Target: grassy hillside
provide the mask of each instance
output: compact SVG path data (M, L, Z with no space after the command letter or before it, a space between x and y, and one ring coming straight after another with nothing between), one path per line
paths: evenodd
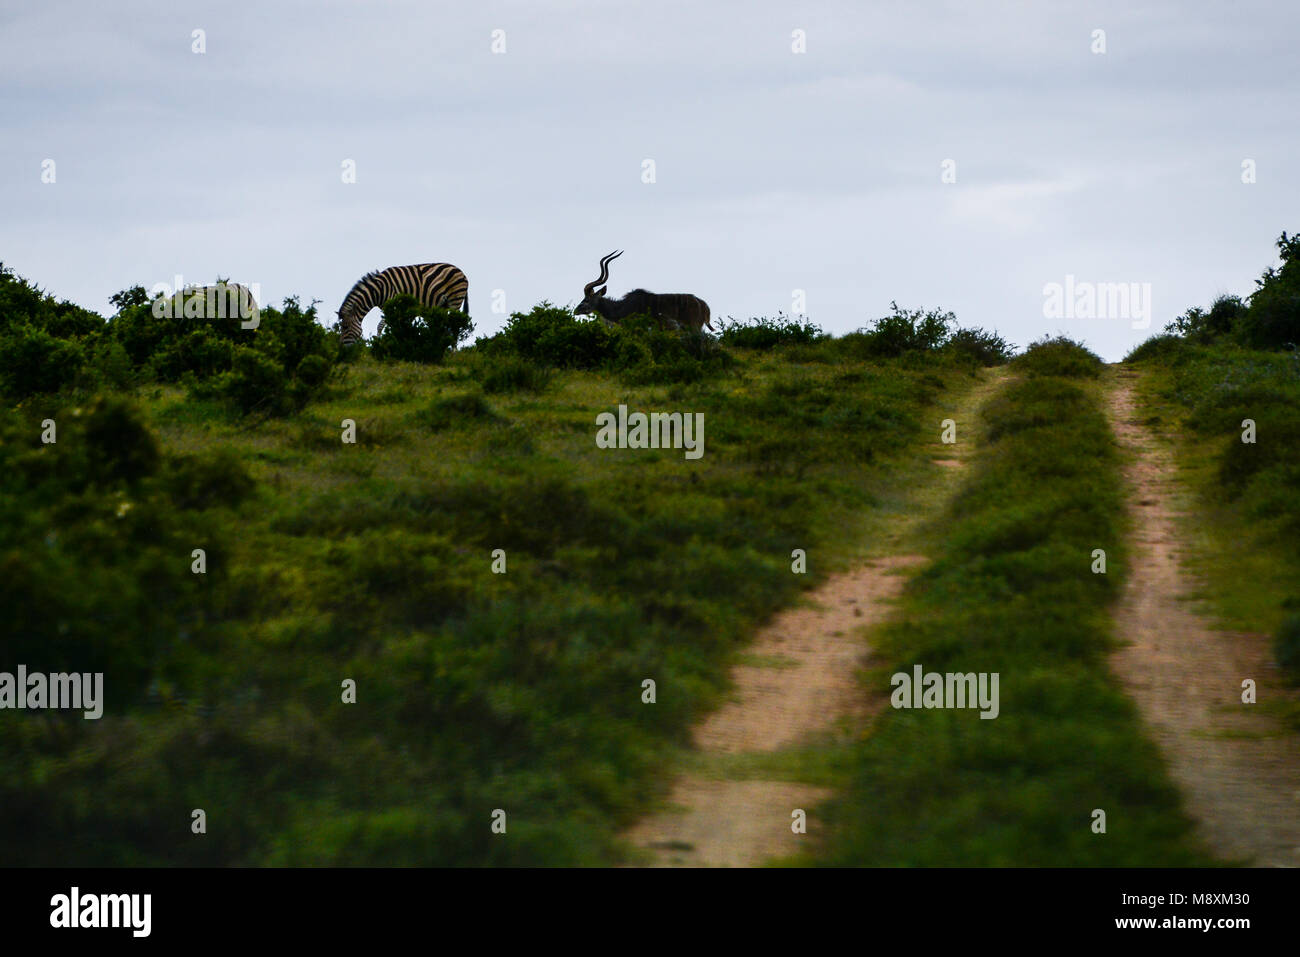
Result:
M874 329L836 340L786 321L744 324L715 343L642 328L612 332L545 305L514 317L506 333L447 356L449 317L393 303L381 355L349 356L296 300L263 312L260 329L155 319L141 289L123 292L109 321L57 302L10 274L0 275L0 542L0 605L7 610L1 669L104 671L109 708L98 722L63 712L5 712L0 718L0 856L5 864L603 864L619 858L613 836L666 785L668 757L723 689L728 666L758 622L836 564L863 531L897 464L918 455L937 425L936 402L973 382L980 361L999 361L1006 348L978 331L949 335L943 315L897 312ZM618 408L704 414L704 456L690 460L681 449L598 449L596 415ZM808 552L808 575L792 574L792 550ZM192 810L206 812L207 834L191 834ZM491 832L495 810L506 811L507 836ZM655 681L656 703L642 703L646 679Z
M1198 344L1178 342L1162 353L1134 362L1141 371L1140 387L1153 424L1168 438L1183 477L1194 494L1190 520L1183 527L1190 546L1188 557L1203 583L1204 595L1227 627L1270 634L1278 661L1300 681L1300 485L1300 355L1248 349L1228 343ZM1246 419L1254 423L1254 442L1243 441Z
M1281 263L1267 268L1248 297L1222 295L1206 310L1194 307L1131 352L1125 362L1142 371L1141 392L1153 424L1169 439L1183 477L1195 495L1191 519L1183 529L1191 546L1189 558L1205 584L1205 595L1228 628L1271 633L1278 662L1300 683L1300 473L1300 295L1300 238L1283 233L1276 244ZM1291 717L1300 726L1300 713Z

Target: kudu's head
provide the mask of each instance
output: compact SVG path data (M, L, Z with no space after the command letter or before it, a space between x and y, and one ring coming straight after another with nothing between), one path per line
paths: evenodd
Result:
M584 288L584 298L574 310L574 315L589 315L596 312L601 300L605 297L606 288L605 284L608 280L608 268L611 261L621 255L623 251L615 251L602 258L600 262L600 275L597 279L587 284Z

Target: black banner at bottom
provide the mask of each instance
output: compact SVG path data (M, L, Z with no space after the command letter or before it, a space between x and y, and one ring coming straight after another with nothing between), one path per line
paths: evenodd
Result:
M863 942L890 930L919 934L918 940L1039 941L1129 937L1147 944L1164 939L1182 942L1194 934L1229 946L1255 932L1286 933L1293 924L1298 879L1292 870L859 869L714 871L592 870L333 870L253 869L203 870L8 870L7 890L0 898L0 925L9 944L26 938L75 938L80 945L153 941L234 944L267 940L330 946L461 927L496 944L516 934L534 944L555 940L615 943L645 933L667 945L662 934L692 927L690 937L735 939L760 934L844 932Z

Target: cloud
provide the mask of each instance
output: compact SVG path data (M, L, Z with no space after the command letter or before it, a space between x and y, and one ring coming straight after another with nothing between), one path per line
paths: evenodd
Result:
M416 0L158 4L53 0L0 16L0 259L45 287L95 309L127 284L222 276L259 282L270 301L294 293L333 307L363 271L404 262L453 261L468 272L478 330L490 333L504 318L488 311L492 289L504 289L511 308L575 298L600 254L624 247L610 287L698 291L720 316L772 315L803 288L813 320L836 332L858 327L889 304L953 307L964 324L994 326L1021 344L1042 333L1041 283L1068 274L1156 281L1158 307L1173 315L1219 289L1248 293L1300 200L1300 135L1286 119L1299 10L1276 4L1143 3L817 4L494 0L478 5L432 5ZM1134 333L1105 329L1107 356L1123 355ZM1258 161L1259 183L1243 186L1238 172L1243 157ZM1089 53L1091 30L1107 29L1109 53ZM42 159L58 161L57 185L40 183ZM191 53L193 29L207 30L207 54ZM941 183L941 162L957 161L957 183ZM341 182L342 160L356 160L357 183ZM792 30L805 30L807 53L792 53ZM491 53L495 29L505 30L508 53ZM646 158L656 162L656 183L641 181Z

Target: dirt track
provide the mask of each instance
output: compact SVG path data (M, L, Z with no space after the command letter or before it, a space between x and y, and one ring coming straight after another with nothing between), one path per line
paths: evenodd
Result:
M728 763L797 746L823 731L861 726L869 705L855 674L871 653L864 631L886 620L910 573L927 559L911 552L913 528L937 512L961 483L961 468L972 453L976 411L1007 379L1006 369L993 370L942 414L960 423L960 440L955 444L934 443L925 451L934 471L909 488L909 504L874 545L887 556L868 559L846 573L834 575L808 596L806 604L784 611L758 634L743 664L735 668L733 699L705 720L693 733L698 770L676 780L666 810L644 818L623 835L654 866L754 866L804 850L807 838L815 841L820 824L812 806L832 796L830 790L795 781L728 777ZM807 812L807 835L793 834L791 812L800 808Z
M906 579L902 572L925 560L922 556L902 556L872 561L853 571L831 577L810 596L810 605L785 610L760 632L747 656L762 663L740 665L733 671L734 697L694 730L694 744L702 757L770 752L793 745L815 733L832 729L838 721L862 716L864 697L855 675L868 649L858 629L883 622ZM792 832L792 811L810 808L831 795L828 790L785 780L725 780L689 774L676 781L670 802L677 809L645 818L624 836L647 853L657 866L755 866L769 859L798 852L805 837ZM816 834L816 816L808 813L808 836Z
M1132 570L1118 611L1117 634L1126 644L1111 661L1163 751L1206 846L1222 859L1264 866L1300 866L1300 736L1290 732L1257 706L1241 703L1243 679L1255 680L1259 702L1287 694L1264 635L1217 631L1187 603L1190 581L1179 565L1176 488L1170 454L1140 421L1133 391L1133 373L1121 370L1108 402L1113 430L1131 458L1125 469L1133 521Z

